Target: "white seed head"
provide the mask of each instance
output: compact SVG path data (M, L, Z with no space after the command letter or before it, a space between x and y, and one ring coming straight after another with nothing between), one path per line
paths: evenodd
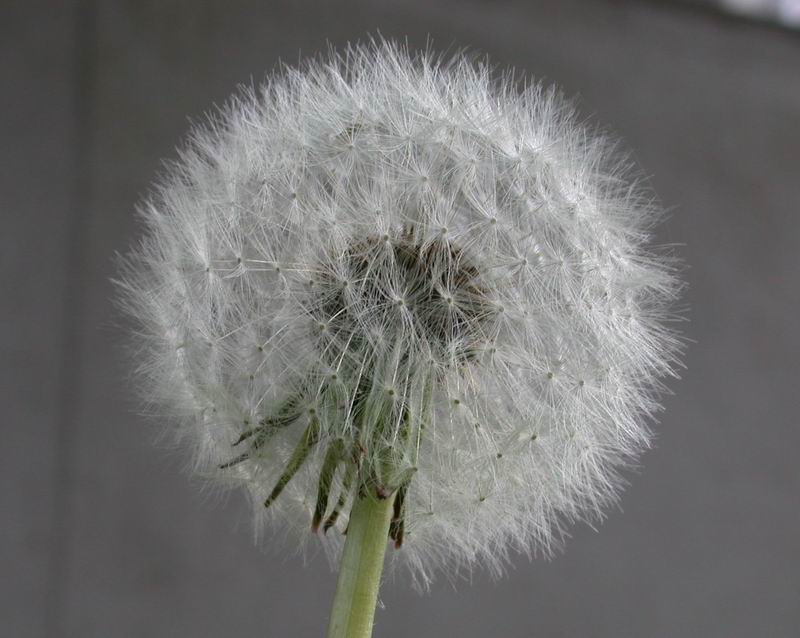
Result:
M311 524L335 555L354 495L364 490L395 497L394 562L408 565L418 584L426 585L437 568L456 570L482 563L498 574L512 550L546 554L559 545L566 523L597 516L618 494L620 472L651 440L647 420L658 409L659 381L675 367L681 341L666 324L680 287L669 261L646 247L659 211L642 193L604 139L581 124L559 94L534 83L519 88L510 77L495 80L487 66L459 56L447 61L380 41L274 74L260 89L243 90L207 124L193 128L189 140L141 208L147 235L125 260L119 282L124 308L137 321L136 352L143 396L170 416L183 440L191 444L197 471L223 484L246 486L255 506L257 525L289 526L306 539Z

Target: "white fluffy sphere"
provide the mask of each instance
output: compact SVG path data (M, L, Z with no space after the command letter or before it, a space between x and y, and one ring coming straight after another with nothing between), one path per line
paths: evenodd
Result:
M259 90L243 90L215 118L191 131L190 139L141 208L148 231L126 260L119 283L125 308L137 321L136 354L144 396L168 415L194 451L197 471L224 484L245 486L252 497L258 521L288 525L306 539L313 531L335 553L355 494L366 489L395 500L393 559L408 565L419 583L427 583L435 568L460 569L481 562L499 571L511 550L548 553L559 542L565 523L594 516L618 495L620 472L651 440L647 420L658 407L659 379L673 371L680 342L665 324L680 287L668 262L646 247L658 211L629 179L605 140L582 125L559 95L536 84L519 87L509 78L494 81L488 67L458 56L448 61L378 41L271 76Z

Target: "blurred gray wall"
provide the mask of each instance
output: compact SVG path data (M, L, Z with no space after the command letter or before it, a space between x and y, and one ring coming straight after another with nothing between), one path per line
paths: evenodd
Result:
M223 501L206 498L183 471L184 457L151 445L158 428L135 416L109 284L114 250L125 250L138 231L132 207L187 128L188 121L275 65L377 31L423 46L429 33L438 48L466 46L561 86L579 99L582 112L621 135L671 212L658 241L677 244L690 269L687 372L667 399L656 448L646 455L621 505L597 531L577 526L565 554L550 562L519 559L507 577L494 584L481 572L469 582L440 582L428 596L415 595L401 579L386 583L375 636L642 637L797 637L800 633L800 503L798 406L800 201L800 35L660 2L416 0L338 3L284 2L153 2L6 2L0 10L0 168L2 277L0 499L0 634L11 637L322 636L335 580L322 556L301 559L252 540L247 508L236 494Z

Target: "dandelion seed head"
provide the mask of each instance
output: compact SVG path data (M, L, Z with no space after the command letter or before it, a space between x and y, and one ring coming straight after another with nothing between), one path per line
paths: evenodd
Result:
M322 544L336 555L351 503L361 489L396 498L393 563L408 566L417 584L427 586L436 570L459 571L481 563L498 575L512 552L548 554L560 546L567 524L597 517L619 494L620 472L646 449L664 378L673 374L682 343L669 324L680 287L671 260L648 247L651 229L660 213L605 138L579 123L571 107L557 92L532 81L523 86L460 54L448 60L377 40L271 75L260 88L243 89L218 113L192 129L188 141L140 209L147 231L125 260L118 284L124 309L137 321L135 358L143 397L171 417L177 436L191 448L196 471L221 485L242 486L252 498L258 526L295 530L298 538L308 539L312 523Z

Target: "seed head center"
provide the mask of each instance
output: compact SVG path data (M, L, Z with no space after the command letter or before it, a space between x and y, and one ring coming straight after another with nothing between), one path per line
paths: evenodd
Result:
M394 235L371 236L351 241L336 261L343 271L339 277L327 271L315 283L312 304L314 319L327 327L324 348L335 355L375 350L379 344L403 347L442 360L462 362L473 356L486 340L495 310L481 281L481 273L473 261L444 235L425 240L417 240L411 232Z

